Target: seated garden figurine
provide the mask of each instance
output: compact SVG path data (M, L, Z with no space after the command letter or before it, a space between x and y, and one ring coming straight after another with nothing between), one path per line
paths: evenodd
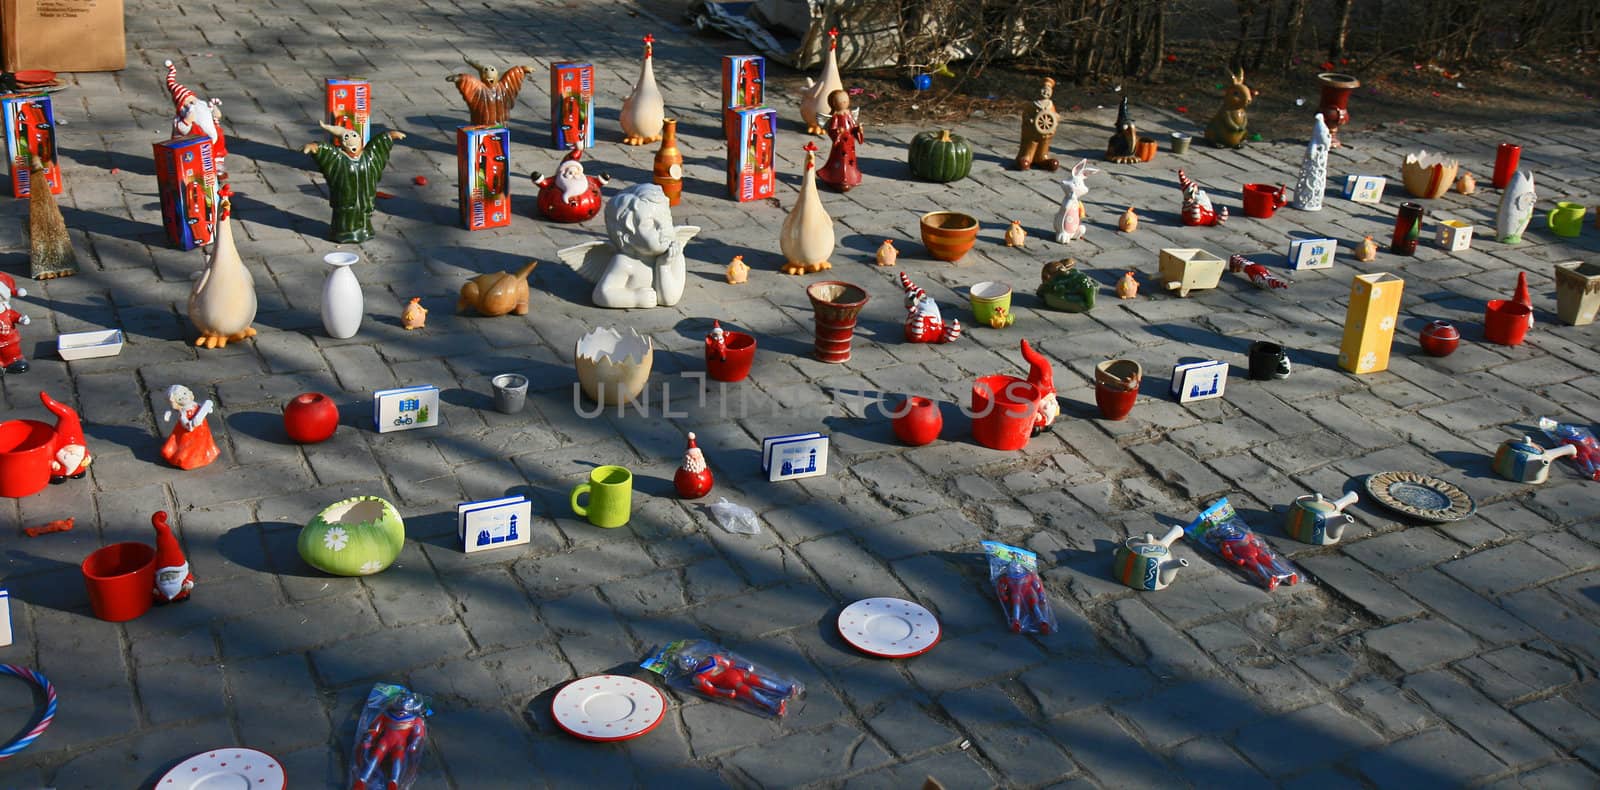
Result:
M394 142L406 138L402 132L392 131L373 137L370 143L364 143L361 134L355 131L323 123L322 128L339 139L338 147L324 142L309 143L302 147L302 152L313 157L327 181L332 215L329 239L338 243L359 243L374 237L370 218L374 210L378 183L387 164Z
M196 404L194 395L190 389L181 385L173 385L166 391L171 409L164 414L163 421L170 421L176 412L178 421L161 448L161 455L169 463L181 469L190 470L208 465L217 458L219 453L206 420L212 410L212 401L208 400L201 404Z
M654 184L639 184L620 192L605 205L605 224L609 240L586 243L560 250L557 256L595 285L592 295L594 305L609 308L637 308L676 305L681 298L686 280L685 244L701 230L696 226L673 226L669 201L662 189Z
M477 71L477 76L466 73L451 74L446 80L454 84L468 107L472 125L506 124L513 108L525 77L531 71L530 67L522 65L513 66L502 75L495 67L476 62L469 57L463 60Z

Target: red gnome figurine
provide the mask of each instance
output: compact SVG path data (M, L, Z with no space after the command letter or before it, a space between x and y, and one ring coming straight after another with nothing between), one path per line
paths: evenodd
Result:
M704 496L710 492L714 484L713 475L706 462L703 453L697 445L695 433L690 431L682 465L677 471L674 477L674 485L680 497L686 499L696 499Z
M152 523L157 533L156 579L153 594L156 601L164 603L187 600L195 582L188 560L167 522L168 517L166 511L158 511L152 515Z
M92 455L88 450L79 415L70 407L55 400L41 390L40 399L45 408L56 415L57 421L54 433L50 478L52 483L60 483L69 478L81 479L92 461Z
M1036 436L1042 431L1050 429L1060 413L1060 409L1053 381L1053 372L1051 364L1043 355L1033 349L1024 338L1020 345L1022 356L1030 365L1030 371L1026 381L1035 388L1039 395L1039 402L1032 434Z

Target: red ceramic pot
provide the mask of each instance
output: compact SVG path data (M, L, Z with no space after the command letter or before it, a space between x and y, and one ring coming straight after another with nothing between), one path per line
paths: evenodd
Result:
M1025 447L1031 435L1040 397L1037 389L1023 380L1004 375L991 375L979 378L973 387L970 404L973 438L979 445L998 450L1017 450Z
M329 397L319 393L312 392L298 395L283 406L283 416L286 433L292 441L302 444L319 443L331 437L336 431L339 421L339 412L336 405Z
M153 546L136 542L125 542L105 546L90 554L81 564L81 572L84 577L93 613L100 619L113 622L129 621L141 616L151 608L154 598L157 552Z
M1360 81L1351 75L1329 72L1318 74L1318 79L1321 83L1321 92L1318 112L1322 114L1330 133L1330 147L1341 147L1337 132L1339 128L1348 122L1350 117L1347 107L1351 92L1361 86Z
M708 376L713 380L724 382L738 382L746 378L750 372L757 346L755 338L749 334L736 331L725 331L723 349L720 354L709 338L705 341L705 353Z
M939 438L943 424L942 415L938 404L930 399L918 396L910 396L897 405L893 413L892 422L893 431L900 440L910 446L921 446L929 444Z
M540 213L550 220L563 223L573 223L582 222L592 218L600 212L602 206L601 181L598 177L588 176L589 189L573 200L564 199L561 189L552 182L539 188L537 199Z
M1244 210L1249 217L1264 219L1271 218L1277 209L1282 207L1287 202L1284 196L1285 189L1283 185L1273 186L1265 184L1248 183L1243 186L1242 194Z
M1095 394L1097 406L1105 419L1116 421L1125 420L1134 406L1139 394L1142 377L1142 367L1134 360L1111 360L1097 364L1095 380Z
M1434 357L1445 357L1457 350L1460 340L1460 332L1450 323L1443 320L1435 320L1426 325L1420 334L1420 343L1424 352Z
M18 498L31 495L45 488L50 478L50 466L55 430L51 425L33 420L8 420L0 424L0 496Z
M1532 312L1528 307L1509 300L1497 300L1487 302L1484 326L1485 337L1491 342L1503 345L1514 346L1522 343L1529 328Z

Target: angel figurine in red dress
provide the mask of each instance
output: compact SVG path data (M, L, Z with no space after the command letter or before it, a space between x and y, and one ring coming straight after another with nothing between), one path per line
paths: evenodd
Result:
M209 400L197 405L192 391L181 385L173 385L166 391L171 409L164 414L163 421L170 421L176 411L178 416L178 422L161 448L162 457L174 466L186 470L202 467L214 461L219 453L206 420L214 404Z
M849 94L844 90L835 90L828 95L830 113L826 116L825 129L831 140L831 147L827 161L816 173L816 180L842 193L861 183L862 175L857 163L856 146L864 141L864 134L858 121L859 109L851 109Z

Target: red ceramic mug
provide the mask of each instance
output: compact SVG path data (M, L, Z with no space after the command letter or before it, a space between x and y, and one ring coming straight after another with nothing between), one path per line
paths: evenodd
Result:
M93 613L100 619L113 622L124 622L141 616L151 608L155 586L156 549L148 544L133 542L125 542L105 546L90 554L81 564L81 571L85 581Z
M1277 209L1286 204L1284 194L1286 189L1284 185L1273 186L1265 184L1250 183L1244 185L1242 194L1245 213L1250 217L1264 219L1271 218Z
M55 429L48 424L32 420L8 420L0 423L0 497L19 498L31 495L45 488L50 478L52 449L54 445Z
M973 386L970 404L973 438L978 444L991 449L1007 451L1024 448L1031 436L1039 399L1038 391L1024 380L1004 375L990 375L979 378Z

